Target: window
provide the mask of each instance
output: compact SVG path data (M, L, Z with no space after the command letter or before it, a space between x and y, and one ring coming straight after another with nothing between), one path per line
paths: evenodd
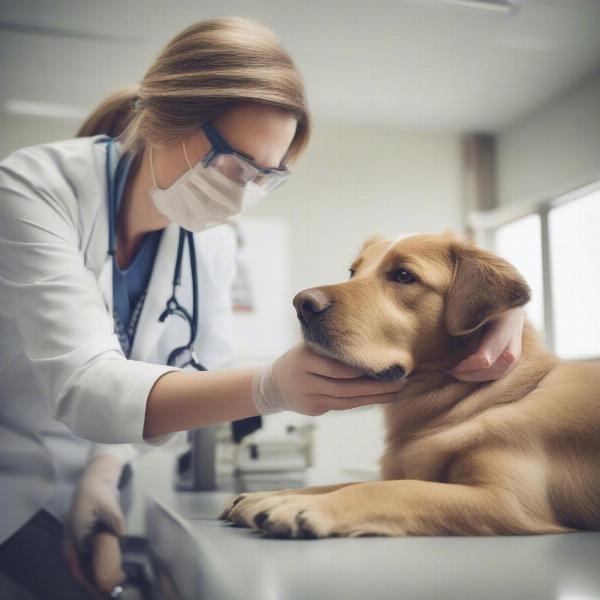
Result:
M532 293L531 301L525 307L527 317L538 331L542 332L544 327L543 288L540 217L536 214L532 214L497 228L495 239L495 252L515 266L530 286Z
M527 206L503 207L483 213L471 214L471 222L484 244L516 266L532 288L532 298L526 309L528 319L543 335L548 346L561 358L570 359L600 358L600 182L563 196Z
M600 190L550 210L548 215L551 277L551 291L553 299L554 349L559 356L566 358L586 358L600 355Z

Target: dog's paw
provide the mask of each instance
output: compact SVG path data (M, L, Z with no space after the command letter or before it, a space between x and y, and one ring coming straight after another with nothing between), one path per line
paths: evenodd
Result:
M251 492L242 493L234 497L224 508L218 518L221 520L229 521L238 525L251 525L240 518L249 508L259 501L272 496L286 494L289 490L279 490L275 491ZM243 503L243 507L239 506Z
M275 538L297 538L312 539L334 537L392 536L406 534L397 527L393 527L389 520L381 521L374 519L372 515L352 516L353 510L347 510L339 503L339 499L327 494L296 494L287 492L261 492L239 494L222 513L224 519L237 527L249 527Z
M328 500L322 495L292 495L269 496L251 504L240 503L231 511L230 518L234 523L247 525L263 532L271 537L286 538L321 538L333 535L336 524L335 511L330 508Z
M235 496L227 503L218 517L219 520L228 520L228 516L235 505L236 505L246 497L248 496L248 493L242 493Z

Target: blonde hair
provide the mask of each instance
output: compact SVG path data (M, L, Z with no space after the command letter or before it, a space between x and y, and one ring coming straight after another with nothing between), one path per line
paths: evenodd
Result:
M291 159L298 156L307 144L310 132L310 119L302 77L287 52L282 48L274 34L265 26L247 19L230 17L199 22L187 28L170 41L147 72L138 86L117 92L100 104L80 127L77 136L104 134L119 138L127 150L138 152L150 141L174 141L189 134L200 125L212 120L234 105L244 102L256 102L280 108L292 114L297 120L296 132L287 155Z

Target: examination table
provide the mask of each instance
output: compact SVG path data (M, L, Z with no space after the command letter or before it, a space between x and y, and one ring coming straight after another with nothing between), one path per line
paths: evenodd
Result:
M600 533L591 532L555 535L484 537L331 538L320 540L296 540L270 539L253 530L235 527L216 519L232 492L178 492L166 490L147 498L146 512L148 541L160 584L157 598L189 600L377 600L389 599L500 600L600 600Z

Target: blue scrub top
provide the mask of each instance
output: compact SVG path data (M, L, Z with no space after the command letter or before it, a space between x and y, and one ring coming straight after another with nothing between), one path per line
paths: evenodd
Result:
M116 258L113 262L113 301L115 324L115 329L125 353L128 357L132 345L136 326L143 303L163 230L159 230L146 233L137 252L129 266L123 269L119 268ZM115 173L115 183L117 212L121 202L128 174L133 163L133 156L125 154L121 158Z

